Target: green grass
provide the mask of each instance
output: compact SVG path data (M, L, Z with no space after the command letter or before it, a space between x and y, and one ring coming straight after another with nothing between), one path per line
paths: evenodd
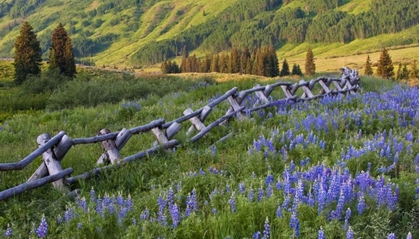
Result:
M393 171L384 174L386 184L390 180L400 186L398 210L389 211L386 207L377 208L373 199L366 195L367 211L359 216L357 212L357 200L346 203L344 208L351 207L352 215L349 222L358 237L368 238L377 237L383 238L396 231L398 238L404 238L409 231L418 237L418 224L409 221L418 221L418 215L410 209L418 207L418 199L414 200L417 175L412 161L418 150L418 120L406 115L401 117L416 124L403 127L398 125L399 111L377 110L375 116L366 110L388 90L394 88L398 92L395 82L362 77L363 97L342 98L328 104L320 104L319 100L305 103L283 115L274 107L252 114L252 119L234 120L226 127L217 127L197 143L187 143L186 132L191 124L187 121L181 124L183 129L174 137L183 144L174 152L162 152L105 172L96 178L81 181L71 185L71 189L81 189L79 200L87 199L88 214L71 200L57 201L62 195L49 185L8 199L0 204L0 232L4 234L8 224L13 230L13 236L20 238L27 237L30 230L39 225L41 217L45 215L49 226L48 237L85 238L156 238L160 236L173 238L251 238L253 233L264 230L264 222L268 217L273 238L287 238L294 232L289 226L291 213L284 210L282 218L276 217L276 210L284 201L284 192L274 189L272 198L265 197L261 202L247 200L248 190L253 189L256 195L260 187L266 189L265 181L268 175L274 175L274 184L283 178L283 174L293 161L297 170L304 172L312 166L322 163L328 167L336 166L341 153L351 145L358 149L366 142L375 140L378 134L392 134L385 143L402 142L404 149L399 156L400 175L395 175ZM257 83L264 85L274 81L262 81L251 77L240 81L213 82L206 87L199 86L192 90L186 81L184 87L167 84L157 88L167 89L165 94L154 94L132 100L132 105L141 105L141 109L125 106L126 101L88 106L78 106L68 109L35 111L30 114L16 114L0 127L0 162L17 162L38 147L35 141L38 135L45 132L53 135L63 130L72 138L95 136L99 130L106 127L113 131L139 126L158 118L163 118L167 121L180 117L186 108L198 109L209 103L209 99L236 86L241 90L251 88ZM303 128L303 120L308 120L318 116L336 120L339 128L334 131L332 122L328 123L328 131L318 130L312 124L311 132L326 143L326 149L321 149L316 145L300 146L288 151L288 157L284 158L280 153L263 153L269 148L263 145L260 152L253 145L261 136L272 141L277 152L290 141L281 142L281 134L293 129L293 135L301 134L306 138L311 133ZM316 238L318 230L322 227L327 237L345 237L344 220L328 220L314 208L301 203L298 210L302 238ZM95 167L95 162L103 152L99 143L74 146L62 161L63 168L72 167L77 175ZM174 190L174 200L184 216L177 227L163 226L158 222L140 219L140 214L147 208L153 218L158 219L158 196L167 199L170 188ZM95 189L96 197L115 197L119 195L125 199L132 198L133 206L120 223L114 214L98 215L96 202L90 199L90 189ZM368 161L372 163L371 177L381 177L377 170L381 166L390 164L388 159L380 155L380 150L346 161L353 179L360 170L366 170ZM0 190L12 187L27 180L41 162L39 158L22 171L4 172L0 175ZM123 157L151 147L155 137L151 132L134 135L121 151ZM185 216L187 196L191 194L195 190L199 208L189 216ZM205 123L207 124L224 115L229 105L223 103L215 107ZM57 223L58 215L64 218L64 212L71 208L79 215L67 223ZM232 214L229 202L234 190L237 212ZM361 115L363 125L357 125L351 114ZM235 135L223 142L214 143L229 132ZM246 185L246 194L240 194L238 185L242 182ZM300 161L307 157L311 158L308 166L300 166ZM170 212L165 208L165 215L170 226L172 221ZM111 83L117 87L125 79L113 79ZM407 132L412 132L415 142L406 140ZM335 209L336 202L327 207L325 214ZM279 87L271 94L275 97L282 95ZM209 167L218 169L220 173L216 174L209 172ZM150 83L157 84L162 80L149 78ZM305 182L307 192L314 182ZM92 83L102 81L92 76ZM114 207L118 215L122 207ZM130 79L134 89L136 80ZM210 146L215 143L214 154ZM299 130L295 123L302 123ZM215 189L219 192L210 197ZM199 174L201 168L206 175ZM102 84L96 84L98 91ZM413 149L407 153L409 145ZM254 149L250 155L248 149ZM136 226L131 219L136 219ZM377 87L379 83L385 88Z

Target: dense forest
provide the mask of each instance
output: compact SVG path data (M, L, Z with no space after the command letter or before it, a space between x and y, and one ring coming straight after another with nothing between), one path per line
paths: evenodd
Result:
M233 48L244 49L272 45L277 49L288 43L300 44L304 42L313 43L348 43L356 39L364 39L382 34L393 34L419 24L419 2L407 0L368 0L364 9L353 13L342 7L351 4L352 0L314 0L310 1L294 0L232 0L225 2L228 6L216 14L208 16L206 10L199 10L205 20L196 24L193 20L189 25L181 25L195 5L187 5L180 9L176 8L177 3L154 0L127 0L117 1L111 0L72 2L68 4L62 0L11 0L0 3L0 28L0 57L13 57L14 37L10 37L19 27L24 19L28 19L36 32L43 54L43 59L48 59L48 47L51 43L50 38L54 26L60 21L72 37L75 57L87 59L107 50L114 44L121 42L128 44L138 44L138 47L131 48L129 52L121 53L121 57L130 61L132 65L147 65L159 63L181 55L184 46L190 51L198 50L208 55L229 51ZM182 27L175 34L160 37L178 25ZM411 38L402 44L415 44ZM152 16L146 15L151 9L155 11Z

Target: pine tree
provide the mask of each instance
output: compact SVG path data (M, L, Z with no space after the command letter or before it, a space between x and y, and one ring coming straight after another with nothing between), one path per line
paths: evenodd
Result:
M77 72L76 71L75 59L74 58L72 43L70 37L68 37L66 41L64 53L65 63L65 68L64 75L71 77L74 77Z
M410 79L419 79L419 69L417 61L418 60L414 60L411 67L410 75Z
M186 46L184 45L182 49L181 56L182 54L182 59L180 67L182 73L183 72L187 72L187 60L188 54Z
M233 47L235 48L232 48L230 56L230 61L228 66L230 74L231 73L239 73L240 71L240 54L237 48Z
M377 75L383 78L384 79L388 79L393 77L394 75L394 66L393 66L391 58L386 48L383 48L380 58L378 62L377 73Z
M161 67L160 67L163 74L165 74L169 73L169 69L168 62L165 60L161 65Z
M311 47L309 47L307 51L305 63L305 75L310 76L314 74L315 74L315 69L316 69L314 61L314 56Z
M279 74L279 64L277 56L275 49L273 45L270 45L267 52L267 65L266 70L267 68L266 76L273 77L278 76Z
M241 56L241 60L240 65L241 65L240 70L241 68L240 73L250 74L250 69L248 73L247 70L247 64L249 64L249 61L251 56L248 47L245 47L245 48Z
M370 59L370 58L369 54L367 57L367 61L366 59L364 70L365 68L364 74L369 76L373 75L372 63Z
M74 57L71 40L61 23L59 24L52 34L51 44L50 51L50 64L49 68L52 70L58 68L61 74L72 77L76 74L76 69Z
M302 76L302 72L299 65L298 64L294 64L292 68L292 72L291 74L293 75Z
M15 46L15 57L14 61L15 75L15 84L22 84L26 79L29 74L35 75L39 75L40 71L40 65L42 61L41 56L42 53L39 42L36 35L33 30L32 26L26 21L25 21L20 29L20 33L16 39L14 46Z
M286 59L284 59L282 66L281 73L280 71L280 76L285 76L290 75L289 65Z
M407 65L408 64L404 63L400 72L399 78L401 78L398 80L408 80L410 77L410 72L407 67Z
M219 72L219 55L217 54L213 56L212 61L210 67L210 72Z

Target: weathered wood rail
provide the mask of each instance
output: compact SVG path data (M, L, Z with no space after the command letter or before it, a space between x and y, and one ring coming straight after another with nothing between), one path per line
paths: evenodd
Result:
M283 100L295 102L312 100L329 95L344 94L355 94L360 86L360 79L356 70L345 67L341 69L341 78L323 77L308 81L302 80L296 83L280 82L264 86L257 85L250 89L240 91L235 87L203 107L195 111L189 108L183 112L184 116L166 123L164 119L157 119L147 124L129 129L123 129L118 132L112 132L107 129L100 130L97 136L86 138L77 138L71 139L63 130L53 137L45 133L38 136L37 141L39 147L19 162L9 163L0 163L0 171L21 170L42 154L43 162L28 180L27 182L0 192L0 201L28 190L36 188L52 182L55 189L65 192L69 192L67 186L79 180L90 178L110 168L118 167L122 164L143 158L160 150L164 149L169 150L181 144L173 138L180 130L182 122L189 121L191 125L187 133L191 142L196 142L217 126L225 124L231 119L235 117L240 120L245 117L247 113L273 106L269 99L270 94L279 86L285 96ZM99 156L97 164L109 164L98 167L79 175L68 177L73 172L73 168L62 169L60 162L72 146L80 144L101 143L105 153ZM134 134L145 133L151 131L157 138L151 148L123 158L119 152ZM225 115L206 126L204 122L215 106L227 100L229 104L229 108ZM241 105L249 94L254 94L261 104L255 104L250 108ZM321 90L318 94L314 94L313 89L318 84ZM297 92L301 87L303 94L299 97ZM219 139L224 141L230 134ZM196 132L195 136L191 135Z

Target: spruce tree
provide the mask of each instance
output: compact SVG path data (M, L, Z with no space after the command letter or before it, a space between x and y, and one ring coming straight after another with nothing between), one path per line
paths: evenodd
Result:
M273 77L278 76L279 74L279 64L277 56L275 49L273 45L270 45L268 49L267 50L267 57L266 55L267 60L266 65L267 63L266 72L266 76Z
M59 24L52 34L51 44L50 51L50 64L49 68L52 70L58 68L61 74L72 77L76 74L76 69L74 57L71 40L61 23Z
M393 77L394 75L394 67L390 56L386 48L383 48L380 58L378 62L377 73L377 75L383 78L384 79L388 79Z
M302 76L302 72L299 65L298 64L294 64L292 68L292 72L291 74L293 75Z
M250 74L250 69L248 69L248 73L247 70L247 66L248 64L248 68L250 67L249 65L249 61L251 56L248 47L245 47L245 48L241 56L240 65L241 65L240 70L241 73Z
M240 71L240 54L237 48L233 47L235 48L232 48L231 52L228 66L229 70L227 70L231 73L239 73Z
M314 74L315 74L315 69L314 56L311 47L309 47L307 51L305 63L305 75L310 76Z
M413 62L411 68L410 75L410 79L419 79L419 69L418 65L417 60L413 60Z
M290 75L289 65L286 59L284 59L282 66L281 73L280 71L280 76L285 76Z
M36 35L33 30L32 26L26 21L25 21L20 29L20 33L16 39L14 46L15 46L15 57L14 61L15 75L15 84L22 84L26 79L29 74L35 75L39 75L40 71L40 65L42 61L41 56L42 53L39 42Z
M400 76L399 74L400 80L408 80L410 77L410 72L407 67L407 65L408 64L404 63L400 72Z
M365 63L364 72L365 75L373 75L372 63L370 59L370 57L368 54L367 59Z
M180 67L182 73L183 72L187 72L187 62L188 52L186 46L184 45L182 49L181 56L182 54L182 59Z
M212 61L210 67L210 72L219 72L219 55L217 54L213 56Z

